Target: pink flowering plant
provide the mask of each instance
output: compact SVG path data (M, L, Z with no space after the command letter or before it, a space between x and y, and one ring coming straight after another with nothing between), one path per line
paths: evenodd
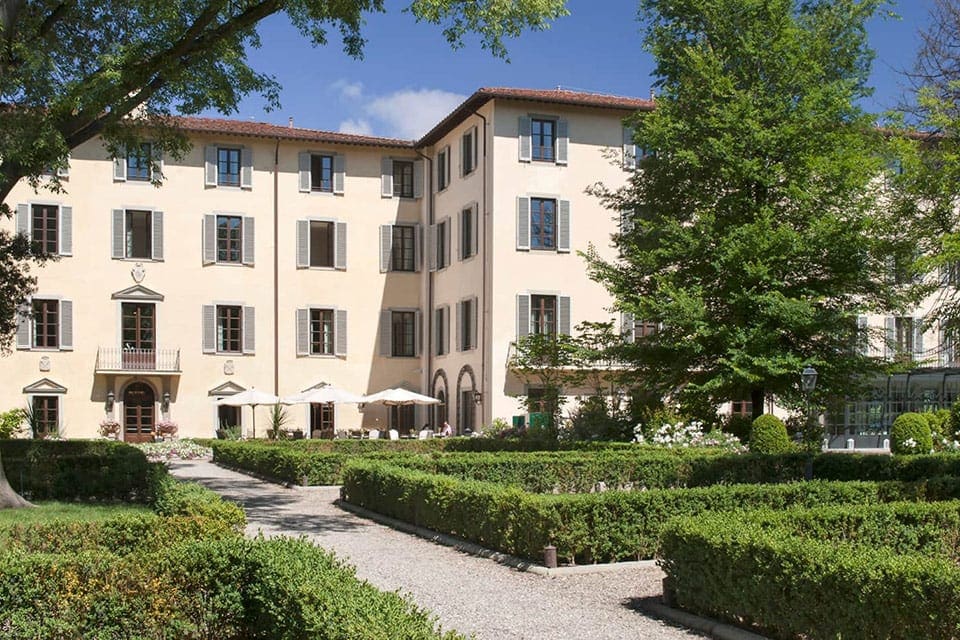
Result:
M99 425L99 431L102 437L115 437L120 433L121 425L118 421L112 418L104 418Z
M156 426L156 430L159 435L166 436L174 436L178 431L178 425L176 422L168 420L162 420L157 422Z

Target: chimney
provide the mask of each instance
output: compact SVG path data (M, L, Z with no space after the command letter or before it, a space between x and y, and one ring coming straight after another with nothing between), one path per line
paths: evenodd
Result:
M294 129L294 119L291 115L288 119L288 127L292 129L293 127Z
M656 96L655 90L652 86L650 89L650 100L653 101L655 100Z

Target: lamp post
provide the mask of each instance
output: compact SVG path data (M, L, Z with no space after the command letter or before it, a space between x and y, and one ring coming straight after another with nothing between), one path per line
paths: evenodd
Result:
M818 375L817 370L808 364L801 373L801 388L806 397L806 416L805 427L803 437L804 445L808 452L808 456L805 464L804 475L806 480L812 480L813 472L813 442L815 442L819 434L814 434L814 420L812 406L812 394L815 389Z

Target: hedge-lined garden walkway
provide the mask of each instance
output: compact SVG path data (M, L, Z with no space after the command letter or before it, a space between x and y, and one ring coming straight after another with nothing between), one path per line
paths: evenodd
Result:
M334 488L289 489L219 467L208 461L175 461L170 464L172 474L180 479L196 481L241 504L247 513L249 534L305 536L356 565L358 575L382 589L408 592L416 603L435 612L444 627L475 634L479 640L560 639L591 640L633 638L645 640L686 640L703 637L696 633L670 626L632 608L634 600L660 595L662 574L658 568L547 578L510 569L491 560L474 557L383 526L341 510L333 504L339 493Z

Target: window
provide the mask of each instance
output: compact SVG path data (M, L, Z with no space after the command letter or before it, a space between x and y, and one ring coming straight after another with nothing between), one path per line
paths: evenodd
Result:
M312 403L310 406L310 416L311 438L333 439L335 434L335 411L334 404L330 403Z
M449 218L437 224L436 229L436 259L437 269L442 269L448 267L449 248L448 244L449 232Z
M33 326L33 348L59 348L59 300L36 299L32 300Z
M138 146L133 148L128 148L126 160L126 179L130 181L150 181L151 177L152 149L152 143L143 143Z
M530 248L537 250L556 250L557 219L556 214L556 199L530 198L531 211L530 228Z
M466 259L476 254L476 250L474 234L474 212L472 206L462 210L461 214L460 225L461 259Z
M473 172L476 168L477 164L477 145L476 136L477 130L475 126L462 136L461 143L461 161L462 175L466 176Z
M544 119L532 118L531 123L532 153L532 160L554 162L555 156L556 121L551 119Z
M652 336L658 332L658 323L641 320L635 320L633 328L633 336L635 341Z
M241 426L240 406L218 405L218 428L222 429L237 428Z
M242 353L242 310L240 306L217 305L216 309L217 313L216 336L216 351L224 353Z
M59 251L58 244L58 221L59 207L55 205L49 205L33 204L32 208L31 223L31 237L34 249L43 253L55 254Z
M530 295L531 309L531 332L535 334L552 335L557 335L557 319L556 312L557 300L556 296L536 295Z
M34 437L39 438L56 435L58 431L59 420L58 401L58 397L50 395L42 396L33 396L31 405L33 416L33 421L32 426L34 430Z
M310 309L310 354L315 355L334 355L334 311L331 309Z
M395 197L414 198L414 161L407 161L393 160L393 194Z
M391 311L392 345L391 355L395 357L414 357L416 354L415 335L416 329L416 314L412 311Z
M311 185L311 191L318 192L333 192L333 183L334 159L332 155L326 155L312 154L310 159Z
M323 221L310 221L310 267L334 267L334 246L335 228L333 222Z
M435 337L436 351L437 356L448 354L449 333L449 329L447 325L447 321L448 307L440 307L435 310L435 318L434 323L436 335Z
M450 179L450 151L448 146L438 153L437 158L437 191L443 191L449 185Z
M556 398L549 397L545 388L530 387L527 391L527 403L528 411L532 414L542 414L550 418L554 415L556 406ZM530 426L534 426L535 421L531 418ZM544 424L542 417L540 424Z
M415 226L394 225L392 231L393 235L392 250L392 261L391 270L396 271L416 271L415 256Z
M241 149L237 148L229 148L217 147L217 184L221 186L240 186L241 180L240 172L241 160Z
M216 215L216 248L217 254L216 261L226 263L240 263L242 258L242 220L242 216Z
M475 414L474 397L474 391L472 390L462 390L460 394L460 419L458 427L460 433L473 432L475 425L474 418Z
M125 231L124 258L152 259L153 255L152 239L153 235L153 227L151 211L127 210L125 214L124 227Z
M952 262L940 266L940 280L942 285L956 286L960 285L960 262Z
M731 415L744 416L752 416L753 411L752 402L751 400L735 400L731 402Z
M460 302L460 316L458 319L460 332L458 348L462 351L467 351L477 347L474 343L475 339L475 333L476 299L469 299Z
M915 319L911 317L897 317L893 319L894 321L894 357L899 360L908 360L912 358L916 347L915 342L916 328Z

